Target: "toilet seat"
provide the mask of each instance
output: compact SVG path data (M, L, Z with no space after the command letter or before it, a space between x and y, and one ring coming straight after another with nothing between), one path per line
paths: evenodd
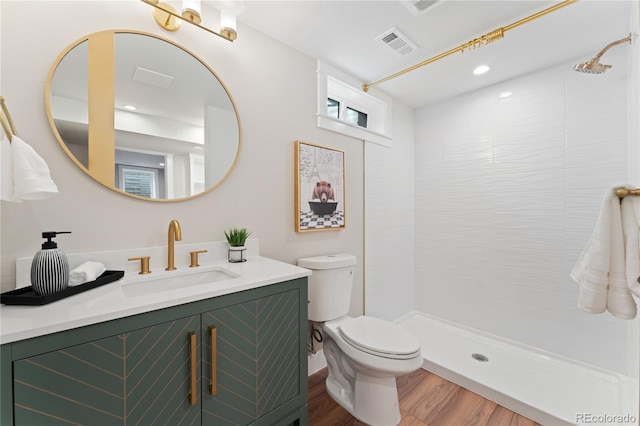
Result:
M395 359L410 359L420 355L420 341L410 333L395 324L374 317L360 316L341 323L339 327L340 334L346 342L355 348L364 352L377 356Z

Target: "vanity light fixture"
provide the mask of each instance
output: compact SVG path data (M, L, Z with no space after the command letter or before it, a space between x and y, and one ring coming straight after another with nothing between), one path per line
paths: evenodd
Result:
M235 26L235 16L228 12L221 12L221 30L217 32L201 24L202 21L200 0L183 0L182 4L183 10L179 14L170 4L162 2L158 0L140 0L154 8L153 15L156 22L163 28L168 31L177 31L181 26L181 22L184 21L231 42L237 38L237 34Z

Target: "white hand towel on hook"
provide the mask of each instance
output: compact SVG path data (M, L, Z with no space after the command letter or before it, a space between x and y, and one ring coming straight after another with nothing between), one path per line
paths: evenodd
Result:
M32 147L18 137L14 135L11 142L11 147L13 163L13 176L14 194L16 201L25 200L36 200L48 198L60 192L51 178L49 169L46 163L37 153Z
M583 252L571 272L572 279L578 283L580 287L578 306L589 313L601 313L607 310L614 316L625 319L633 319L637 313L637 307L627 285L625 266L626 261L622 223L620 201L615 192L615 188L611 188L605 194L596 226Z
M622 213L622 220L625 243L626 259L626 279L629 290L636 296L640 298L640 198L636 196L628 196L623 199L621 207Z

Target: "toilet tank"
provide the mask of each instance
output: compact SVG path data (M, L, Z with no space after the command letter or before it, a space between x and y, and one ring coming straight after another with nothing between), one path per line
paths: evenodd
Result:
M353 280L353 275L356 262L355 256L348 254L334 254L298 259L298 266L312 270L312 274L308 279L308 319L312 321L323 322L335 319L348 314Z

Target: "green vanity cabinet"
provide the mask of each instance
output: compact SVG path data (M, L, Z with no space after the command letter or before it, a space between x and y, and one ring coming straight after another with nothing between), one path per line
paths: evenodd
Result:
M78 424L101 425L201 424L206 425L307 425L307 363L306 352L307 278L294 280L57 333L2 345L2 405L1 424L32 425Z

